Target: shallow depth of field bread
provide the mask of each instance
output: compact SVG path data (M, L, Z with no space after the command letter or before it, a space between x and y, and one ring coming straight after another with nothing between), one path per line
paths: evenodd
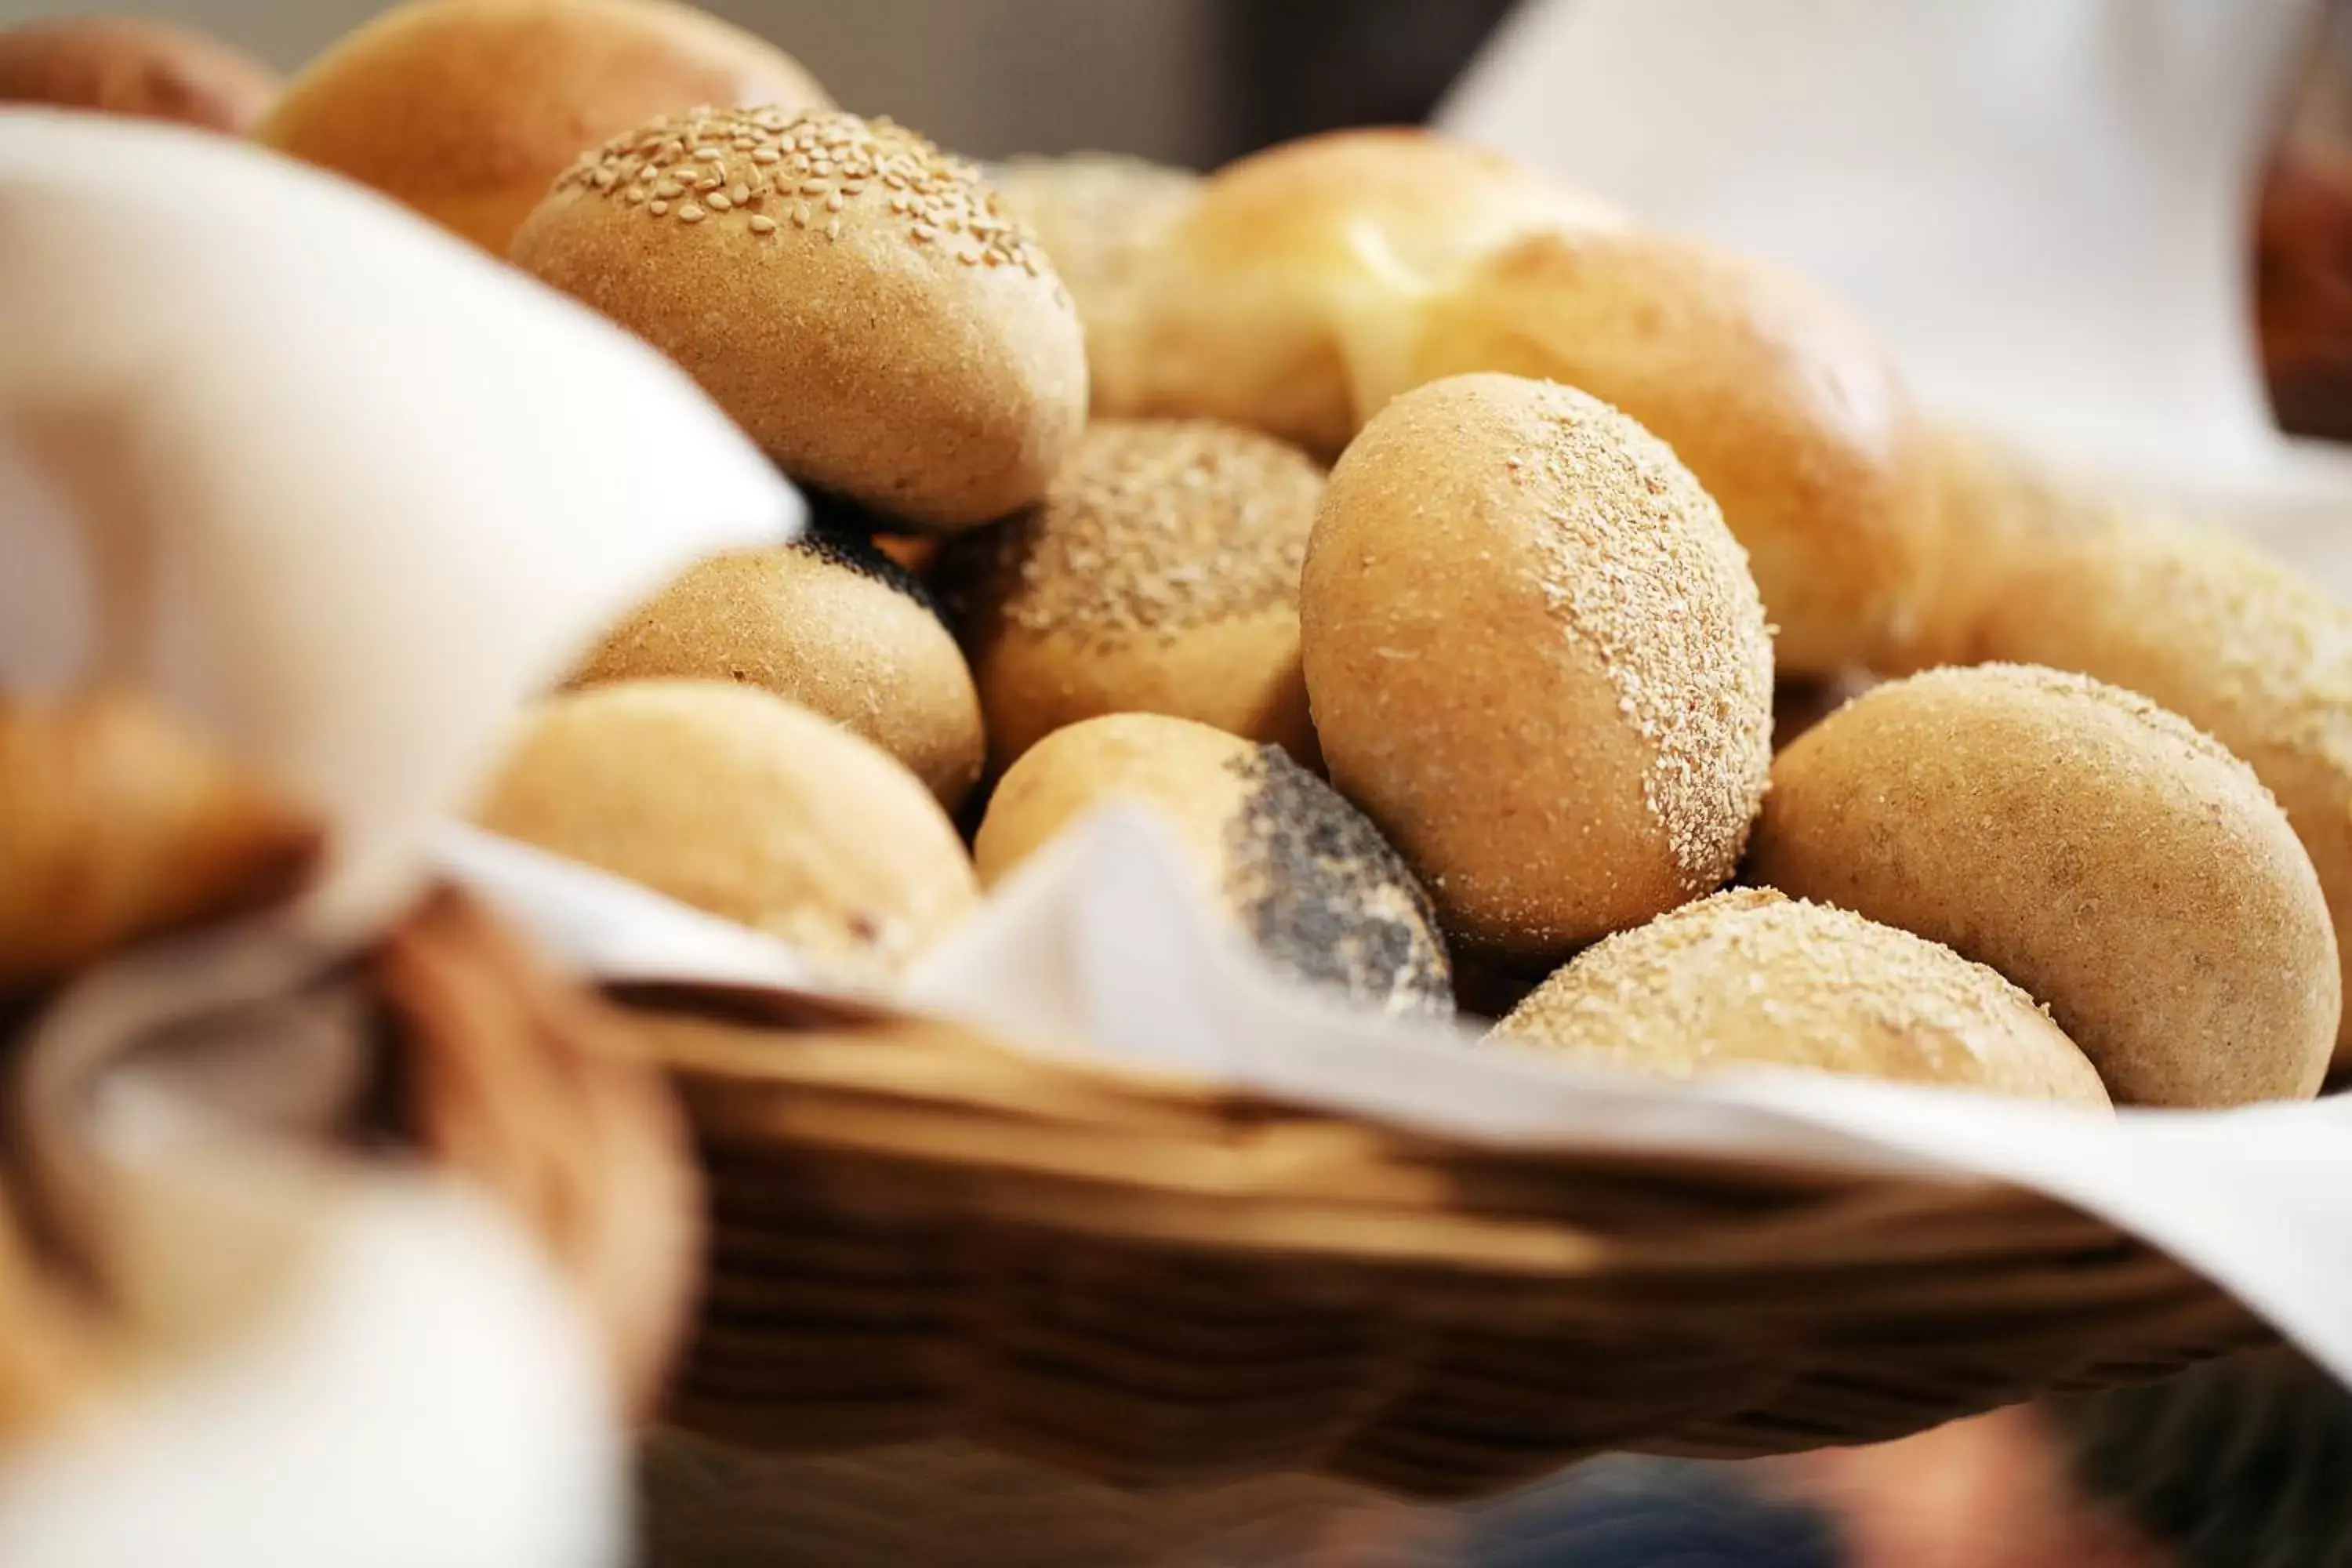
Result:
M1569 388L1502 375L1473 375L1433 384L1402 396L1366 428L1333 471L1305 563L1300 596L1304 671L1332 782L1372 817L1423 878L1451 935L1470 950L1520 960L1549 960L1720 887L1738 864L1769 766L1771 647L1755 586L1716 506L1664 445L1607 405Z
M1882 686L1830 717L1780 754L1748 868L1752 879L1917 933L1995 969L2041 1001L2094 1063L2117 1103L2210 1108L2316 1092L2336 1037L2341 1002L2338 954L2318 880L2284 812L2244 763L2178 716L2119 688L2037 667L1989 666L1933 671Z
M1084 338L1071 299L1041 250L971 166L887 120L763 110L705 110L650 122L586 153L520 227L510 252L518 265L643 337L677 362L791 477L873 510L910 531L951 531L999 518L1035 500L1083 428L1088 402Z
M1366 818L1277 747L1256 744L1189 721L1149 713L1096 718L1056 731L1028 751L999 784L974 843L982 882L992 885L1089 812L1121 800L1146 808L1169 826L1221 903L1276 966L1391 1012L1451 1013L1453 1004L1447 954L1426 897L1403 863Z
M732 552L698 563L612 630L573 677L577 686L662 678L741 681L776 692L875 742L913 771L952 814L979 778L986 750L978 698L962 656L921 584L874 547L854 536L814 531L794 543Z
M477 815L483 826L646 885L681 902L782 938L840 979L887 981L975 906L978 888L964 847L935 799L916 777L885 752L830 721L756 687L698 681L638 681L552 697L529 715Z
M0 104L25 104L160 120L236 135L245 134L267 110L279 89L277 77L264 63L223 42L169 24L144 18L58 17L0 28Z
M1840 910L1786 898L1769 889L1736 889L1669 912L1646 925L1606 939L1565 965L1503 1019L1489 1037L1540 1045L1601 1065L1685 1079L1742 1066L1784 1066L1953 1087L2105 1110L2110 1100L2091 1064L2032 999L1998 973L1931 942Z
M993 765L1002 770L1043 737L1069 723L1111 712L1147 711L1193 719L1247 739L1277 743L1310 765L1318 756L1300 670L1297 594L1301 565L1325 483L1320 468L1297 449L1257 433L1209 421L1094 421L1037 506L1003 525L957 542L939 566L940 586L959 626L985 709Z

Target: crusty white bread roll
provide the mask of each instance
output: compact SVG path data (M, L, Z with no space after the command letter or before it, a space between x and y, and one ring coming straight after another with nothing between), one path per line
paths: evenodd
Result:
M264 144L372 186L497 255L504 256L514 230L567 166L587 148L655 116L708 104L773 106L794 111L830 105L826 93L792 57L749 33L674 0L406 0L349 35L298 73L256 132Z
M0 30L0 104L22 103L162 120L237 135L245 134L268 109L279 89L276 74L261 61L217 39L152 19L90 17L38 20Z

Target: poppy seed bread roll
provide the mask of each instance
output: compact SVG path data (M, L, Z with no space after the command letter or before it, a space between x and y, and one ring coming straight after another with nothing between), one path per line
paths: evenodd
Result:
M2105 1110L2111 1102L2090 1062L2032 998L1992 970L1907 932L1765 889L1738 889L1672 910L1646 925L1609 937L1572 960L1507 1016L1488 1037L1542 1046L1601 1064L1683 1079L1742 1066L1781 1066L1948 1086Z
M887 754L828 721L758 688L703 681L636 681L552 697L530 714L476 816L482 826L645 885L681 902L782 939L838 978L868 984L888 980L974 907L978 893L970 860L953 827L924 785Z
M1453 1007L1447 956L1425 895L1397 855L1360 813L1278 748L1253 743L1188 721L1147 713L1097 718L1060 730L1030 750L1000 782L976 840L975 856L982 883L992 886L1089 812L1120 800L1148 809L1169 827L1217 900L1277 967L1388 1012L1449 1014Z
M919 777L951 814L979 779L986 748L979 701L962 656L921 584L862 539L819 530L792 543L724 554L698 563L610 632L572 679L579 687L645 679L730 679L763 688L835 721L891 753Z
M277 77L265 64L223 42L154 20L92 17L39 20L0 30L0 104L22 103L165 121L241 136L257 121L279 90Z
M1006 515L1035 500L1080 434L1088 405L1084 339L1071 300L1024 227L1007 216L972 167L892 123L835 112L707 110L650 123L603 144L576 162L515 236L513 260L667 353L790 476L918 531L952 531Z
M1304 566L1300 602L1303 662L1316 726L1333 783L1378 823L1427 886L1451 936L1469 950L1520 962L1548 961L1718 888L1734 871L1767 783L1771 724L1772 648L1755 585L1717 507L1665 446L1617 411L1566 387L1504 375L1471 375L1429 384L1401 396L1369 425L1332 472Z
M406 0L353 31L299 72L255 133L264 144L372 187L501 258L518 226L583 150L651 118L706 104L763 104L794 111L830 105L825 92L793 58L747 32L673 0Z
M2330 1058L2342 1005L2337 949L2319 882L2284 814L2246 765L2185 721L2126 690L2032 666L1938 669L1879 687L1823 721L1780 754L1748 866L1751 879L1909 931L1993 968L2034 995L2090 1058L2118 1104L2215 1107L2315 1094Z
M1306 455L1265 435L1211 422L1094 421L1039 504L1000 527L956 542L937 570L969 653L987 718L993 765L1001 770L1061 726L1111 712L1145 711L1192 719L1251 740L1276 742L1309 763L1317 755L1299 663L1297 583L1325 479Z

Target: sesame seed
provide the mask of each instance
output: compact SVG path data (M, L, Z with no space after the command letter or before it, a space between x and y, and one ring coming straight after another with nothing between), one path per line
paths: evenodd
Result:
M656 199L649 203L647 209L650 215L657 217L667 216L670 210L670 205L667 201Z
M730 187L729 194L730 201L739 205L744 204L751 198L751 189L748 184L739 181Z
M779 226L774 220L762 216L754 215L749 220L749 226L753 234L763 235L774 234Z
M837 218L828 222L825 227L825 235L828 240L838 241L843 234L842 225Z
M721 212L729 211L735 204L725 192L713 192L707 197L707 205L712 210Z

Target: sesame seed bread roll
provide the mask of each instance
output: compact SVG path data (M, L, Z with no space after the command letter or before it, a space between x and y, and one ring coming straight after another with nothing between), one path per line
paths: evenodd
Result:
M482 826L643 884L678 901L782 939L840 980L871 984L887 981L976 905L977 888L964 847L930 792L887 753L821 717L755 687L698 681L642 681L597 688L546 700L528 718L477 815Z
M1995 969L2041 1001L2093 1062L2117 1103L2210 1108L2315 1093L2336 1038L2342 994L2335 939L2314 868L2277 805L2244 763L2178 716L2115 686L2035 667L1987 666L1937 670L1879 687L1829 718L1780 754L1749 864L1751 879L1909 931Z
M1188 721L1147 713L1096 718L1059 731L1030 750L1000 782L975 841L975 856L983 885L992 886L1086 815L1118 800L1147 809L1168 826L1215 899L1276 967L1391 1013L1450 1014L1453 1005L1447 955L1426 896L1399 857L1363 816L1277 747L1259 745Z
M2036 662L2078 671L2141 694L2189 720L2242 758L2276 797L2314 864L2336 928L2339 963L2352 958L2352 611L2250 545L2217 530L2117 516L2104 529L2049 543L2018 567L1979 625L1981 649L1992 658ZM2352 1068L2352 1032L2338 1028L2336 1065Z
M979 700L962 655L920 583L862 539L815 531L793 543L724 554L698 563L610 632L572 679L575 687L654 678L736 680L774 691L879 746L911 770L952 814L979 778L986 749Z
M672 0L409 0L386 10L327 50L297 75L256 132L264 144L370 186L502 258L518 226L582 151L654 117L707 104L764 104L792 111L830 106L825 92L793 58L750 34Z
M1559 970L1498 1024L1488 1038L1538 1045L1601 1065L1685 1079L1738 1067L1779 1066L1937 1085L2105 1110L2110 1099L2088 1059L2031 997L1992 970L1916 936L1828 906L1790 900L1772 890L1739 889L1717 894L1599 942Z
M1073 297L1086 331L1093 410L1098 415L1118 415L1136 406L1144 369L1137 361L1149 253L1198 196L1201 175L1127 156L1082 153L1059 158L1020 158L995 165L989 174L1009 211L1027 223Z
M1492 374L1454 378L1405 394L1375 418L1334 469L1304 565L1300 601L1304 674L1331 780L1377 822L1428 886L1451 936L1469 950L1522 961L1549 960L1720 887L1738 862L1769 768L1771 646L1754 584L1714 503L1665 445L1593 397L1557 385Z
M1054 730L1100 714L1143 710L1192 719L1248 739L1274 742L1311 765L1318 755L1299 664L1297 582L1325 483L1321 469L1297 449L1256 433L1211 422L1095 421L1037 506L1001 527L960 542L939 569L979 683L995 767L1002 769Z
M1083 428L1087 399L1084 339L1071 300L1042 253L968 164L887 121L766 110L699 110L620 135L575 163L515 237L517 264L648 340L674 359L792 476L921 531L951 531L1003 516L1035 500Z
M1624 221L1604 203L1498 154L1421 130L1369 129L1319 134L1266 149L1218 170L1144 259L1136 291L1146 309L1131 357L1139 375L1127 413L1218 418L1261 428L1327 458L1335 457L1388 395L1407 384L1420 309L1470 273L1487 250L1530 233L1618 225Z
M218 40L152 19L89 17L38 20L0 29L0 104L21 103L160 120L239 136L248 132L275 98L279 86L275 72L257 59Z

